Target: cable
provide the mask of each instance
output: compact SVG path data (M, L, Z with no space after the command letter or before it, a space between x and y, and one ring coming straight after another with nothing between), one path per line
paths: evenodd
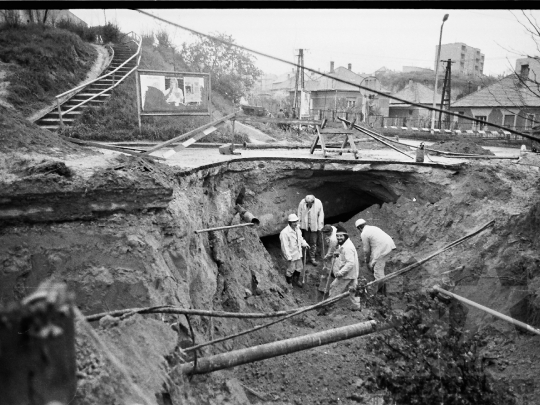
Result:
M491 122L483 121L457 113L446 110L431 107L390 95L380 91L364 86L324 73L318 71L305 66L301 66L295 63L240 45L230 42L172 22L139 9L134 9L140 13L161 21L191 32L195 34L229 46L233 46L246 51L284 63L291 66L304 69L313 73L321 74L321 76L329 78L335 81L353 86L388 98L422 108L437 112L441 112L448 115L492 126L496 128L502 129L519 136L540 142L540 138L527 134L522 133Z

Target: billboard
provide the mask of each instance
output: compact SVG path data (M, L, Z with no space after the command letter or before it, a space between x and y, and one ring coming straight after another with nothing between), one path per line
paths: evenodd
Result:
M146 70L139 70L137 71L140 115L210 115L210 75L205 73L175 72L154 71Z

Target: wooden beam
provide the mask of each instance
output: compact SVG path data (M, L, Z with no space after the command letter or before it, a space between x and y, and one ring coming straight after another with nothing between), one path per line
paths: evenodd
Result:
M300 125L321 125L321 121L307 120L287 119L277 118L263 117L241 116L237 116L236 119L243 122L248 122L271 123L281 124Z
M206 124L193 130L181 135L159 144L151 148L142 154L147 155L153 152L171 144L177 142L182 141L188 139L193 135L206 129L216 125L222 122L230 119L234 117L237 113L232 113L212 122Z
M78 139L65 137L61 136L62 139L69 142L82 145L87 146L95 147L103 149L112 150L134 156L137 156L142 158L146 158L154 160L165 160L161 157L147 155L143 153L130 151L126 149L119 147L110 146L95 142L89 141L85 141Z

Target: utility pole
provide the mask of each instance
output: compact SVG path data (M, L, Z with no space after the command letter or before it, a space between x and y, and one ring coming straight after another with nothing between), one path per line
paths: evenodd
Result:
M300 118L301 98L301 94L304 89L304 55L303 53L304 49L299 49L298 59L297 66L295 81L295 89L293 106L295 114L294 118Z
M437 52L437 56L435 60L436 61L435 70L435 82L434 86L433 105L433 109L437 108L436 107L436 95L437 91L439 63L441 47L442 36L444 23L448 18L450 14L445 14L442 21L440 32L439 44ZM431 133L434 133L435 121L435 111L431 111Z
M453 62L450 58L446 61L440 61L446 64L446 68L443 86L441 100L441 109L449 110L451 101L451 66ZM438 123L440 129L442 129L441 125L442 121L442 112L439 112L439 116ZM450 118L446 114L445 118L445 122Z

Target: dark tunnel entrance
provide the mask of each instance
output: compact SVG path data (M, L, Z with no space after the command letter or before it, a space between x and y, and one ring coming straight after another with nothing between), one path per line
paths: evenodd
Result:
M348 221L360 212L376 204L381 205L385 202L378 199L370 194L364 193L360 193L356 190L348 190L336 195L341 197L345 194L352 194L353 198L348 200L354 203L352 210L348 210L331 216L325 216L325 224L335 225L339 223L343 224ZM286 266L286 265L281 253L281 247L279 233L262 237L260 239L266 249L272 258L274 265L278 268ZM320 242L319 244L318 253L320 253ZM349 229L350 233L355 229ZM326 204L323 203L323 209Z

